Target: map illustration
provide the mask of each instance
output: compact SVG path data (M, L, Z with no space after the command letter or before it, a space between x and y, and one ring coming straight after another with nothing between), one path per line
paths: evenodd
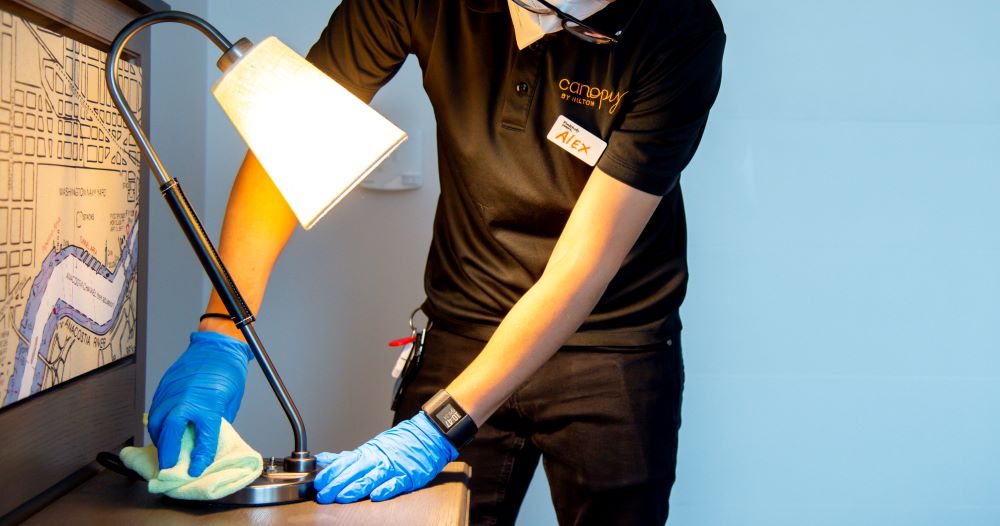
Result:
M140 154L109 96L104 78L106 53L0 10L0 406L6 406L135 352ZM141 113L141 71L137 65L122 62L119 68L122 88L131 107Z

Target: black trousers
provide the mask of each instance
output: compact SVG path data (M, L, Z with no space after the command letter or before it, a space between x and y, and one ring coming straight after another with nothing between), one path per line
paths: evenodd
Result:
M460 453L459 459L472 465L471 518L475 525L512 525L541 456L560 525L664 524L667 520L669 495L674 481L684 375L679 335L660 344L636 348L565 347L558 352L494 414L479 431L475 440ZM480 352L484 343L436 328L428 331L422 364L404 392L394 421L411 418L432 395L449 384Z

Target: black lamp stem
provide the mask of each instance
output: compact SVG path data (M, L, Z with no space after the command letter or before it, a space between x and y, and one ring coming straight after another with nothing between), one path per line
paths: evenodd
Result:
M138 18L125 27L115 38L110 49L106 71L107 84L113 100L136 141L160 187L161 192L197 256L217 293L246 340L287 417L294 433L295 446L290 459L305 462L309 459L306 432L301 416L259 338L253 328L254 316L237 288L195 212L187 200L178 182L169 176L124 98L117 81L118 63L124 48L132 37L141 30L155 24L165 22L175 22L193 27L203 34L225 53L234 46L219 31L204 20L188 13L173 11L163 11L154 13Z

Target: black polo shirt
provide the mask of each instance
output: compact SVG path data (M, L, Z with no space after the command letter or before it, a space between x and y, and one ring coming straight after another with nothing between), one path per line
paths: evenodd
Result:
M520 52L517 48L506 0L343 0L307 58L366 102L396 73L409 53L417 56L436 119L441 188L425 275L426 311L437 323L485 341L517 300L536 282L593 168L546 138L560 115L608 143L596 166L611 176L642 191L664 198L594 310L568 345L640 345L657 342L680 328L678 310L687 288L686 227L678 176L695 153L719 87L725 36L719 16L709 0L619 0L587 20L597 28L617 31L639 10L618 45L594 45L561 31Z

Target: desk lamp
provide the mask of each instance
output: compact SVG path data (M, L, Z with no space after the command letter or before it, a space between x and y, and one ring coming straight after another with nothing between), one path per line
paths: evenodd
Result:
M266 505L310 499L313 495L312 482L317 470L315 458L308 450L306 432L301 416L254 329L254 318L176 179L169 176L125 100L118 84L117 67L124 48L137 31L162 22L180 23L197 29L223 52L216 65L224 72L213 87L213 94L272 179L305 229L309 229L348 193L406 138L405 133L272 36L255 45L245 38L233 44L202 18L179 11L162 11L140 17L129 24L115 37L107 58L106 77L111 96L142 153L166 201L238 329L245 338L288 419L294 433L294 449L287 457L267 460L261 476L250 486L217 502L236 505Z

